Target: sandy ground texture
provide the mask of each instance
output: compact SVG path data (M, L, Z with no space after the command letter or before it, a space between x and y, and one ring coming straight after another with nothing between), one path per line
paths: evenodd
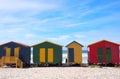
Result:
M12 68L0 68L0 79L120 79L120 68L107 67L99 68L82 67L39 67L37 68L29 68L25 69L24 67L24 69Z

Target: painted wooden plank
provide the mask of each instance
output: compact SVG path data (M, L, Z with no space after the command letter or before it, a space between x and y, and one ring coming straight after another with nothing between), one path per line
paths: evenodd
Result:
M53 59L53 57L54 53L53 48L48 48L48 62L53 62L54 57Z
M112 61L111 48L106 48L106 62L111 62Z
M40 48L40 62L45 62L45 48Z
M19 53L20 49L21 48L18 47L14 48L14 55L15 57L19 57Z
M5 48L6 52L6 60L4 61L9 62L10 62L10 55L11 49L7 47Z
M103 49L102 48L98 48L98 62L101 62L99 63L103 62Z
M69 62L74 62L74 48L70 48L68 49L69 53Z

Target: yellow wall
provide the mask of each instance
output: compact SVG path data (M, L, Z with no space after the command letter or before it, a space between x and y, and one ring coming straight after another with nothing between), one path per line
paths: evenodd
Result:
M68 46L66 47L69 48L74 48L74 62L69 62L69 59L67 56L68 60L68 64L72 63L73 64L82 64L82 46L81 46L78 44L74 42ZM68 48L67 51L68 53ZM66 55L68 56L68 54Z

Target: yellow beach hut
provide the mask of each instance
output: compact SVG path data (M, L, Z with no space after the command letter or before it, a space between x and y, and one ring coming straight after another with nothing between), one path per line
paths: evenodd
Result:
M70 43L66 46L67 48L67 64L71 65L76 64L80 64L81 66L82 62L82 47L84 46L79 43L75 41L74 41Z

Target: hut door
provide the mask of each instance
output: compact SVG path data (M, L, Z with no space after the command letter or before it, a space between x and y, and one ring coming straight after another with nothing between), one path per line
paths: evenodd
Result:
M10 53L11 49L7 47L5 47L6 53L6 61L9 62L10 60Z
M103 62L103 49L102 48L98 48L98 62L101 62L99 63Z
M112 61L111 48L106 48L106 62L111 62Z
M74 62L74 48L70 48L68 49L69 53L68 56L69 54L69 62Z
M45 62L45 48L40 48L40 57L39 55L40 59L40 62Z
M53 52L53 48L48 48L48 62L53 62L53 54L54 56Z
M21 48L17 47L14 49L14 55L15 57L19 57L19 53L20 49Z

